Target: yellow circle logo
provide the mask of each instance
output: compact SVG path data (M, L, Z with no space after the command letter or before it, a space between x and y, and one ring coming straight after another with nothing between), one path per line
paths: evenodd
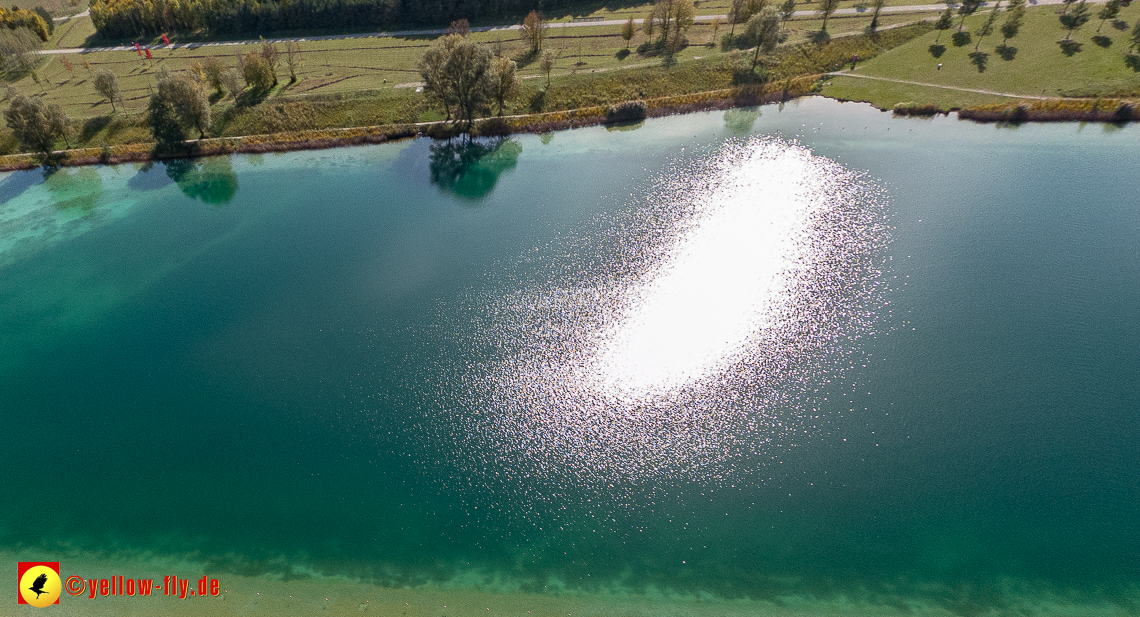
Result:
M62 587L60 577L56 571L47 566L38 565L30 568L21 576L19 584L21 596L26 603L38 607L46 607L56 602L59 598Z

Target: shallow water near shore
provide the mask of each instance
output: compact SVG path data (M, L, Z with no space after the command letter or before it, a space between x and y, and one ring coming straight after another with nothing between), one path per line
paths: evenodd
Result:
M63 597L66 614L160 614L173 610L244 614L378 611L412 615L507 614L1138 614L1140 603L1140 200L1133 176L1140 163L1140 128L1074 124L999 126L890 117L864 105L809 98L787 104L648 120L620 131L598 127L496 140L411 141L341 150L0 174L0 414L9 429L0 434L0 559L60 561L63 576L215 576L228 591L200 606L164 599Z

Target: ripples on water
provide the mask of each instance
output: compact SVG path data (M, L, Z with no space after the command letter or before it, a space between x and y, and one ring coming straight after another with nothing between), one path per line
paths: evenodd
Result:
M631 205L553 252L559 254L512 289L485 295L467 314L475 314L471 345L493 350L464 370L465 393L435 429L436 444L449 443L457 466L451 485L478 501L507 493L536 515L573 495L589 495L622 505L675 482L721 485L763 481L765 466L818 430L820 418L812 397L843 370L886 307L883 271L889 232L884 193L868 179L797 144L772 138L729 141L708 154L680 161L654 178L644 200L630 194Z

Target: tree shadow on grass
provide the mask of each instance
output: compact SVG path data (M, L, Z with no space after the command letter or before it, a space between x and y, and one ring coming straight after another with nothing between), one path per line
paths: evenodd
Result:
M626 58L631 54L631 50L627 49L622 49L615 53L615 58L620 61L624 60Z
M1114 28L1119 31L1124 31L1128 30L1129 26L1127 22L1123 20L1119 19L1114 19L1111 23Z
M956 47L962 47L967 45L972 42L972 35L967 31L962 31L956 32L952 35L952 44Z
M1140 72L1140 57L1132 54L1127 54L1124 59L1126 65L1130 68L1135 72Z
M646 41L637 47L637 52L644 57L650 57L662 55L668 53L668 48L662 40Z
M111 116L100 116L86 120L84 123L80 135L80 141L84 143L88 142L111 122Z
M947 48L943 45L939 44L931 44L928 49L931 55L935 58L940 58L945 52Z
M1005 61L1010 61L1014 60L1018 51L1018 48L1003 44L995 48L995 52Z
M989 54L986 52L975 51L970 53L969 56L971 63L975 65L979 73L985 73L988 64Z
M824 29L814 32L809 35L808 40L818 45L823 45L828 43L831 39L830 33Z
M1070 57L1081 51L1082 43L1070 40L1063 40L1058 42L1062 52L1065 56Z
M538 59L540 54L534 50L529 50L514 59L519 69L520 68L524 68Z
M1102 48L1109 48L1112 44L1112 39L1106 36L1100 35L1092 37L1092 41L1098 46Z
M529 103L529 110L534 113L540 112L544 109L546 96L547 93L545 89L540 89L534 93Z

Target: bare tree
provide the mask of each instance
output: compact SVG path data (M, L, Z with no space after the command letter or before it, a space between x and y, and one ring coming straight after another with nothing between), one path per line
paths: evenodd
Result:
M297 80L297 71L301 66L302 62L301 55L301 47L300 42L292 41L286 41L286 52L285 56L287 65L290 73L290 83L295 83Z
M471 32L471 28L469 22L466 18L452 21L447 29L447 34L457 34L464 37L468 36Z

